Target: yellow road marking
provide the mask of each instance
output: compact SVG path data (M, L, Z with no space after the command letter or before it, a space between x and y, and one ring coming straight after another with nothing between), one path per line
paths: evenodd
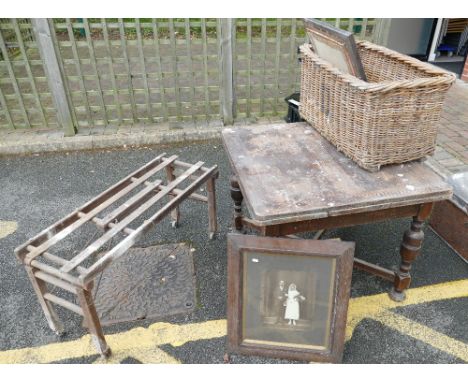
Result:
M17 222L13 221L0 221L0 239L2 239L9 235L13 233L17 230Z
M406 300L400 303L392 301L386 293L376 295L354 298L350 300L346 333L346 340L350 340L355 327L364 318L374 319L399 331L464 360L468 360L466 353L466 346L460 342L424 326L390 312L388 309L440 300L468 297L468 280L461 280L421 287L408 290ZM226 335L226 319L196 323L184 324L180 325L167 323L155 323L146 328L140 327L124 332L105 336L113 354L108 360L100 360L96 362L116 363L128 357L132 357L146 363L174 363L178 361L162 350L158 346L165 344L180 346L190 341L218 338ZM46 363L73 358L92 356L97 354L88 334L79 339L72 341L50 344L37 347L9 350L0 352L0 363Z
M406 291L406 299L402 302L396 302L390 299L387 293L369 296L365 296L351 299L349 304L347 325L346 332L346 340L351 339L354 330L356 326L362 319L376 317L382 312L389 309L441 300L457 298L468 297L468 279L466 279L421 287L417 288L413 288Z
M119 364L128 357L132 357L142 363L149 364L159 363L170 364L177 364L181 362L179 361L168 354L162 350L158 347L152 347L154 348L134 349L127 349L115 351L116 350L112 349L112 355L107 359L100 357L93 363L96 364Z
M452 338L444 334L438 332L426 326L408 319L402 316L388 311L384 311L376 319L385 325L404 334L426 343L435 348L457 357L468 363L468 345L462 342Z
M160 362L169 361L171 357L156 347L167 343L177 347L189 341L217 338L226 335L226 320L214 320L201 323L195 323L180 325L165 323L155 323L146 328L138 327L125 332L110 335L106 335L106 340L114 355L110 357L109 362L124 359L134 352L140 355L148 351L147 357L151 357L150 351L154 354L154 362ZM50 344L32 348L16 349L0 352L0 363L48 363L65 359L92 356L97 353L88 334L79 339L67 342Z

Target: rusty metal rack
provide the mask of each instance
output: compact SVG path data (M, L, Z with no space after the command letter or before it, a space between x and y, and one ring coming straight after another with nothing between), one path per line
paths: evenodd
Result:
M151 228L170 213L176 227L180 218L179 204L186 199L191 199L208 204L208 216L210 240L214 236L217 229L215 187L215 180L218 176L217 165L209 168L203 166L204 162L199 162L194 165L177 160L177 155L167 157L163 153L100 194L67 216L15 249L16 256L23 263L51 329L58 334L63 333L63 326L51 304L56 304L83 316L98 351L104 356L110 354L95 307L92 294L93 280L116 259L123 255ZM103 234L76 254L65 251L53 254L50 250L71 235L80 235L80 229L87 223L94 224ZM77 296L79 305L51 292L58 288ZM195 193L206 183L206 195ZM49 292L48 285L53 286L53 290Z

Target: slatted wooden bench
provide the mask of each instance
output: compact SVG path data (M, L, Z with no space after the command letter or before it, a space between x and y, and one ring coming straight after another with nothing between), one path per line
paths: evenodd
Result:
M126 253L142 236L169 214L171 214L173 226L177 226L180 217L179 206L182 201L191 199L208 204L209 237L213 238L217 229L215 189L215 180L218 176L217 166L205 167L203 162L192 164L179 161L176 155L167 157L163 153L100 194L64 218L15 249L18 259L23 263L51 329L58 334L63 333L63 326L51 304L56 304L83 316L95 344L101 355L106 356L110 354L95 307L92 294L93 280L115 260ZM52 250L72 234L77 235L86 224L94 224L101 236L85 247L75 255L69 253L53 254ZM79 304L74 303L48 290L49 285L77 296ZM204 185L206 185L206 194L196 193Z

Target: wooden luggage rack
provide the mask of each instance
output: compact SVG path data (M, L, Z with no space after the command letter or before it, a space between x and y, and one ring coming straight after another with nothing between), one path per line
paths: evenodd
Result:
M110 354L110 349L106 342L92 296L93 281L102 271L134 245L141 236L170 213L175 227L179 220L179 204L186 199L191 199L208 204L209 235L212 239L217 229L215 189L215 180L218 176L217 166L207 168L202 161L192 165L178 160L176 155L168 157L163 153L76 210L14 250L19 260L23 263L51 329L58 334L63 333L63 327L53 307L52 302L83 316L95 344L101 355L106 356ZM70 251L60 254L50 252L51 248L72 234L79 235L79 230L87 223L94 224L103 234L74 255L70 256ZM69 292L77 297L79 305L53 293L47 289L49 285ZM206 195L194 192L206 183ZM109 247L103 251L104 246Z

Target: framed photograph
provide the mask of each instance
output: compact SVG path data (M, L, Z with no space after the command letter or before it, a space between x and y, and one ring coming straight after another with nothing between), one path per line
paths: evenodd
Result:
M321 362L340 362L342 357L355 243L332 240L310 240L264 237L236 234L228 234L228 352L262 356Z
M336 28L325 22L314 19L304 19L305 27L314 51L319 57L336 67L341 71L352 75L366 81L366 75L356 45L353 33Z

